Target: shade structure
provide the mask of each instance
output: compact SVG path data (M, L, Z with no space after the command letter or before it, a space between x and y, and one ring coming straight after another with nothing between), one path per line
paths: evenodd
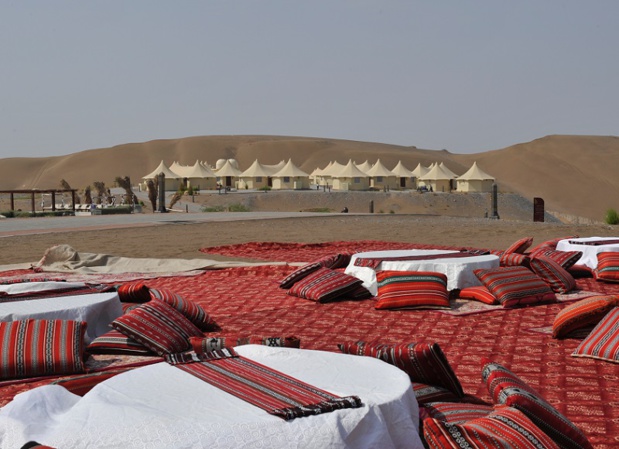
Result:
M456 180L457 186L456 190L459 192L492 192L492 186L495 182L495 178L485 172L474 162L467 172L462 175Z

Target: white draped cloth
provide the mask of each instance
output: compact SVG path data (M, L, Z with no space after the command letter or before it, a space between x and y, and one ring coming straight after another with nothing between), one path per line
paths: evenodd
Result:
M0 411L0 449L16 448L30 440L60 448L220 448L266 448L270 449L309 448L423 448L418 432L418 406L408 376L396 367L374 358L320 351L248 345L235 348L239 354L339 396L357 395L364 402L361 408L347 409L286 421L250 404L175 367L162 362L120 374L99 384L81 398L56 385L43 386L20 394Z
M597 269L597 254L603 252L619 252L619 244L598 244L594 245L590 244L586 244L586 242L595 242L607 240L610 241L615 241L619 240L619 237L586 237L582 238L573 238L561 240L557 243L556 249L560 251L581 251L583 256L575 263L578 265L584 265L592 269Z

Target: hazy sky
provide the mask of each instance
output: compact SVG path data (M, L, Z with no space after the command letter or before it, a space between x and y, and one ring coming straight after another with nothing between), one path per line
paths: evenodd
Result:
M552 134L619 135L619 0L418 1L308 0L139 1L135 0L67 1L0 1L0 158L53 156L125 143L200 135L253 134L322 137L389 143L462 153L489 151Z

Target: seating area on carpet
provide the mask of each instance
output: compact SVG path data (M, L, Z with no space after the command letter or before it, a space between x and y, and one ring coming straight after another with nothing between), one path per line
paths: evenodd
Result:
M586 272L574 277L573 296L556 294L565 301L546 301L519 307L472 308L467 314L450 313L456 301L466 302L454 291L446 298L448 306L441 309L376 309L376 298L365 298L316 301L292 295L280 285L283 280L300 269L298 265L267 265L209 270L190 276L148 277L141 282L148 291L171 292L181 301L201 306L211 321L200 330L209 338L227 338L233 342L265 343L264 338L290 339L302 348L341 353L341 345L360 341L392 345L416 343L439 346L462 387L463 395L478 405L491 406L497 402L481 373L490 362L506 369L534 391L578 428L595 448L610 449L619 445L619 365L598 358L573 356L575 352L583 352L584 334L571 334L566 338L554 338L552 329L558 316L565 308L591 297L619 295L619 283L602 282ZM505 265L522 266L523 259L530 258L529 246L523 244L505 251L377 241L358 241L309 244L258 242L201 249L203 253L275 262L308 263L342 254L386 250L437 249L464 251L495 251L505 261ZM86 364L86 370L102 378L162 360L160 354L94 354ZM0 385L0 407L6 405L19 393L50 383L73 385L70 381L84 378L83 373L1 380ZM35 279L37 274L25 270L0 273L0 280ZM97 281L116 289L121 284L111 275L107 278L99 276ZM83 394L101 379L89 379L81 383ZM62 278L62 274L45 273L47 277ZM433 426L427 432L441 433L440 428ZM606 316L601 314L591 328ZM121 277L124 284L136 283ZM334 271L341 274L344 268L338 267ZM520 416L513 416L509 418L519 422ZM500 407L494 413L504 413Z

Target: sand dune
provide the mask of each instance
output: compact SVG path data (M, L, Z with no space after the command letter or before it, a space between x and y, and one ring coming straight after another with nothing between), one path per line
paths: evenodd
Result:
M236 158L242 169L246 168L256 159L265 164L272 164L291 158L293 162L307 172L326 166L332 159L344 164L350 159L360 164L366 160L374 163L378 157L390 169L400 160L411 170L419 163L426 166L434 162L444 162L454 173L463 174L475 160L481 168L496 178L500 191L517 193L530 200L534 197L543 197L547 210L602 221L607 208L619 208L619 182L615 172L619 164L619 137L607 136L575 136L555 135L497 150L473 154L454 154L444 150L430 150L377 143L301 137L253 136L205 136L125 144L107 148L88 150L61 157L0 159L0 189L58 188L62 178L75 188L82 189L96 181L102 181L111 187L116 176L129 176L135 184L163 160L169 165L175 161L188 166L198 160L214 165L220 158Z

